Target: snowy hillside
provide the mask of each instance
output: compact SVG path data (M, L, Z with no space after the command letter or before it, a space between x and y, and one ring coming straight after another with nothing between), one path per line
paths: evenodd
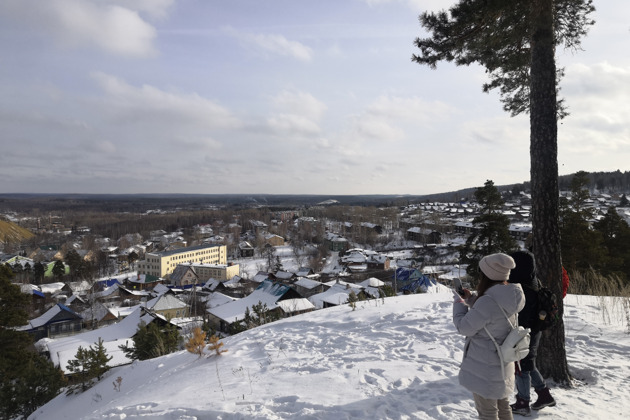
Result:
M227 354L202 358L184 351L114 369L96 386L82 394L69 396L61 395L34 413L31 419L255 419L465 419L476 416L470 393L457 384L457 375L464 339L456 333L451 321L451 293L436 293L394 297L359 303L354 311L347 305L322 310L276 322L223 339ZM630 376L630 337L625 313L618 301L571 295L565 299L565 322L569 363L573 374L581 380L575 389L552 389L559 405L533 414L532 418L567 419L622 419L627 411L627 381ZM118 377L123 378L119 392L114 389L113 382Z

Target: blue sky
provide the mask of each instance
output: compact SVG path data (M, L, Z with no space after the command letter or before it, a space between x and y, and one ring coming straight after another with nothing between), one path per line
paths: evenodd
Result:
M527 116L512 118L502 111L497 95L480 92L485 78L482 68L439 65L435 71L411 62L414 37L424 36L417 19L421 11L448 7L453 1L372 0L312 1L282 0L45 0L3 0L0 4L0 124L2 192L109 193L261 193L284 194L425 194L481 186L489 178L499 185L529 180L529 125ZM629 1L595 1L597 22L583 42L583 52L558 51L558 64L567 68L561 90L572 114L559 125L559 172L628 170L630 148L630 55Z

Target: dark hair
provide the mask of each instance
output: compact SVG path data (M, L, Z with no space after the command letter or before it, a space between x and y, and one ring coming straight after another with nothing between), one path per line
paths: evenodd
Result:
M484 295L487 290L491 287L501 283L503 282L490 280L481 270L479 280L477 287L477 294L478 298Z

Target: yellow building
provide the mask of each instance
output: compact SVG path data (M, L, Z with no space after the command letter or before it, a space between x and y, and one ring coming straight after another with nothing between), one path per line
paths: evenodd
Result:
M199 277L200 281L206 281L211 278L218 280L229 280L236 276L240 275L240 268L238 264L228 263L230 264L192 264L192 266Z
M146 274L159 277L163 277L173 272L178 264L190 263L195 264L227 264L227 247L224 245L202 245L160 252L146 253L145 260L137 263L138 274Z
M266 243L272 246L284 246L285 244L284 238L278 235L272 234L267 234L266 236L265 234L265 239Z
M209 264L188 263L178 265L173 272L168 276L171 283L177 286L185 286L193 284L203 283L212 278L221 281L231 280L234 276L238 276L240 273L239 265L231 263L225 264Z

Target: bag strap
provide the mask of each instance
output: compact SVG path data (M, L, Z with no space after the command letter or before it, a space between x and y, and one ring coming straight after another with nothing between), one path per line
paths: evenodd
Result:
M505 369L504 367L505 363L503 359L502 353L500 349L500 347L495 339L486 327L484 325L484 329L494 344L497 351L498 356L499 356L502 374L503 378L505 378Z
M518 327L518 322L515 327L515 325L513 325L509 317L505 311L492 296L488 295L484 295L486 296L495 302L505 317L512 329L514 329Z
M487 334L494 344L498 355L500 360L502 375L505 379L505 370L504 366L505 364L500 347L495 339L486 327L485 325L483 327ZM493 297L489 295L485 295L496 303L499 308L504 315L510 326L512 330L518 327L514 326L510 320L507 314L504 310Z

